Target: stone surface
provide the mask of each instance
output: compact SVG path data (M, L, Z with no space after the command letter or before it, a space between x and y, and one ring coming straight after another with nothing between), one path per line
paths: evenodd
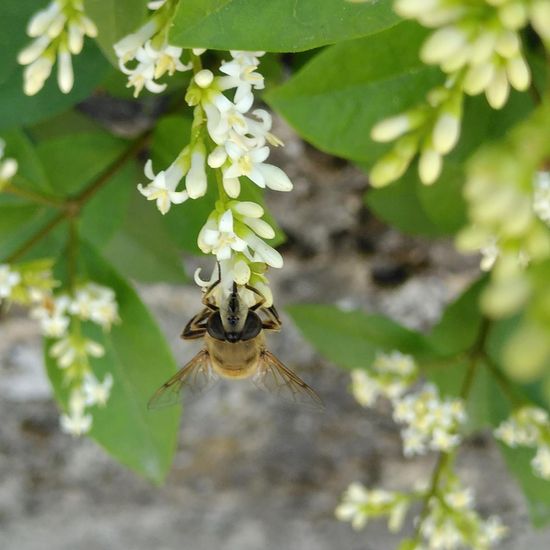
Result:
M429 475L433 457L403 460L398 433L382 404L379 411L363 411L348 394L349 375L318 357L284 315L285 331L269 339L272 349L318 391L327 405L325 413L289 408L265 398L246 384L223 385L187 405L182 421L179 446L167 485L156 488L113 462L93 442L60 434L57 414L42 367L41 348L37 326L18 310L1 319L0 373L0 550L279 550L392 550L399 539L388 534L385 525L375 522L360 534L334 519L333 512L342 492L353 479L389 488L404 488ZM425 329L435 322L445 304L475 276L475 261L457 256L447 240L428 244L418 239L406 238L376 221L363 209L361 197L366 185L364 176L350 166L315 152L293 137L287 128L278 128L289 145L274 155L297 183L293 195L271 193L266 200L290 238L284 249L286 268L271 275L276 301L281 305L298 302L327 302L385 313L412 327ZM531 531L521 493L509 478L495 446L483 438L466 444L458 462L462 476L476 488L480 510L485 514L499 513L511 528L511 537L500 547L504 550L519 550L550 547L550 531ZM198 345L181 342L178 337L184 323L199 307L197 287L141 286L140 294L153 311L181 364L195 354ZM401 266L407 276L387 285L371 275L375 266ZM199 263L195 258L185 259L190 274Z

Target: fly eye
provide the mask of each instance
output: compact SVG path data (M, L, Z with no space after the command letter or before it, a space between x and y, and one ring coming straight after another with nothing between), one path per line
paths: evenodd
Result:
M225 332L219 312L217 312L211 315L207 323L207 331L209 335L218 340L224 341L226 338Z
M231 315L227 317L228 323L232 326L236 325L238 323L239 319L239 317Z

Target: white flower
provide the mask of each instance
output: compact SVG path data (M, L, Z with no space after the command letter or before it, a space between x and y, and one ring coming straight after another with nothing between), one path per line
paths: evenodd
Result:
M461 440L460 436L457 434L452 434L447 431L443 429L435 429L432 435L432 439L430 445L433 450L438 450L444 452L450 452L454 448L460 444Z
M74 83L71 55L76 55L81 52L85 36L93 37L97 36L97 27L84 13L83 3L78 0L53 0L48 7L37 12L31 19L27 27L27 34L35 39L32 43L21 51L18 56L18 63L27 66L24 72L24 92L28 95L33 95L40 91L51 72L57 56L58 63L58 83L60 90L64 93L70 93Z
M99 382L97 378L91 373L87 373L84 378L82 388L85 398L86 405L91 406L95 405L104 406L109 398L113 382L113 377L109 372L102 381L104 382Z
M105 352L104 348L99 343L78 335L72 334L57 341L50 349L50 356L56 359L60 368L68 368L74 365L80 365L87 362L87 357L102 357Z
M491 516L489 519L481 524L481 532L479 539L480 544L484 546L495 545L502 541L508 532L508 528L503 524L499 517L495 516Z
M137 97L144 87L152 93L160 93L166 89L166 84L159 84L155 81L167 73L171 76L177 71L181 72L189 70L192 66L191 64L184 65L180 60L183 49L165 43L157 50L149 39L145 44L132 53L132 59L137 61L135 67L131 69L122 60L125 54L121 51L122 55L120 63L120 70L129 76L128 80L127 87L134 87L134 97Z
M244 111L249 110L253 102L252 88L257 89L264 89L264 77L256 70L259 64L258 57L264 55L264 52L253 52L231 51L230 53L233 58L231 62L223 62L220 71L229 76L220 79L220 83L223 89L236 88L234 101L238 109Z
M68 297L64 296L59 296L54 298L47 297L43 299L41 303L32 309L30 314L32 318L36 319L40 322L42 333L48 337L58 338L65 335L70 323L70 319L67 314L69 303Z
M444 497L445 501L449 506L458 510L462 510L471 509L474 507L474 495L473 490L469 487L461 488L455 491L447 493Z
M74 297L71 301L68 310L72 315L76 315L83 320L90 320L100 325L105 328L110 328L111 325L118 320L118 307L115 299L115 295L112 289L92 283L89 283L77 289Z
M246 176L257 185L262 188L268 187L268 188L279 191L288 191L292 190L292 183L284 171L273 165L263 163L269 155L269 149L265 146L249 151L245 151L232 142L226 143L226 149L230 159L230 166L223 171L224 178L236 178L242 176Z
M166 214L169 211L172 204L180 204L186 201L189 197L188 191L175 191L185 172L177 161L172 164L166 171L160 171L156 176L153 172L152 165L152 161L148 160L145 166L145 175L152 181L146 186L139 184L137 190L149 200L155 200L157 207L162 214Z
M243 252L247 247L247 243L234 232L234 223L232 211L229 209L222 214L217 221L214 217L210 218L200 231L198 238L198 245L204 253L211 253L215 254L218 260L228 260L231 256L233 251Z
M380 394L380 389L376 380L368 375L364 370L356 369L351 372L352 386L352 392L354 397L359 404L364 407L372 407Z
M151 19L137 31L122 38L119 42L115 43L113 47L116 55L119 60L119 67L122 69L128 61L134 59L138 51L155 33L158 29L156 20Z
M344 494L342 502L335 511L336 518L342 521L351 521L353 529L358 530L363 529L368 520L368 514L364 511L364 506L368 500L368 491L364 486L359 483L352 483Z
M13 288L19 284L21 280L21 276L18 272L11 269L9 265L5 264L0 264L0 299L9 298L10 295Z
M406 457L425 454L428 449L426 442L426 436L420 431L414 428L407 428L400 433L403 440L403 452Z
M92 423L92 416L89 414L85 414L86 400L83 391L78 387L71 389L69 400L69 409L68 414L62 414L60 418L61 427L64 432L74 436L80 436L90 431Z
M280 254L258 237L255 232L266 238L271 238L275 235L273 229L264 221L259 218L263 215L263 209L255 203L249 202L232 202L229 209L220 214L215 212L210 217L199 233L198 246L203 252L216 254L218 260L229 260L234 252L245 253L249 260L265 262L274 267L282 267L282 258Z
M544 479L550 480L550 446L543 445L537 449L537 452L531 463L533 469L535 473L539 476Z
M191 151L191 159L190 167L185 180L186 189L190 198L194 199L202 197L207 192L207 177L205 165L206 159L204 143L198 142Z
M62 431L74 436L80 436L89 432L92 425L92 415L76 412L68 414L62 414L60 418L60 423Z

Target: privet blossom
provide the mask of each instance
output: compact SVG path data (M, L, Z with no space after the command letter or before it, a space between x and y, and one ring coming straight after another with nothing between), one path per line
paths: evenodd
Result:
M440 398L437 388L431 384L424 384L415 390L411 390L411 385L418 380L419 373L412 357L396 352L389 354L379 354L371 368L372 373L367 373L363 370L352 371L352 391L356 399L362 406L371 407L379 395L386 397L392 402L394 421L405 426L401 433L403 440L405 456L424 454L430 450L450 452L461 442L460 430L466 418L463 402L459 399Z
M72 64L72 56L77 55L82 51L85 36L92 37L97 36L97 27L85 13L83 0L53 0L46 8L35 13L27 25L27 33L34 40L18 54L18 62L22 65L26 65L24 73L24 93L33 96L40 91L49 77L57 60L57 80L60 90L64 93L69 93L73 87L74 81L74 76Z
M183 72L191 69L192 63L183 64L181 60L183 49L169 44L168 35L174 8L174 3L162 1L157 1L148 3L148 8L154 12L144 25L135 32L126 36L113 46L118 59L120 70L128 76L127 87L133 87L136 98L144 88L153 93L160 93L166 89L166 84L161 84L157 81L167 74L171 76L178 72Z
M54 295L53 290L56 285L51 272L52 261L35 261L14 266L4 264L0 265L0 298L8 303L14 302L30 306L30 315L39 322L43 335L54 340L50 348L49 354L63 371L66 383L70 387L68 409L60 418L61 426L64 431L76 436L85 434L92 428L92 415L87 409L94 406L104 406L108 400L113 382L111 373L106 374L101 381L95 375L90 364L90 358L103 357L105 350L101 344L83 335L81 331L81 321L90 321L100 326L105 330L109 330L112 324L118 321L118 310L113 290L91 282L77 287L73 295L63 293Z
M542 105L527 120L518 126L499 144L483 147L469 162L464 192L468 207L470 222L457 236L457 247L465 252L481 251L483 258L481 267L491 271L490 283L482 292L481 307L489 317L498 318L511 315L523 308L524 313L518 327L507 340L503 352L503 365L510 375L526 382L536 379L542 371L546 358L550 357L550 343L545 335L549 296L546 282L545 267L550 259L550 234L548 227L549 196L548 191L548 171L544 166L550 152L548 128L550 113L548 106Z
M253 91L264 87L264 79L258 69L263 52L230 51L231 60L222 62L219 75L200 67L199 52L194 51L195 73L186 95L186 102L195 109L190 142L167 168L154 173L151 160L146 163L145 174L150 181L146 185L140 184L137 189L149 200L155 202L160 212L165 215L173 205L200 198L206 194L208 186L207 169L217 176L219 199L198 235L198 246L206 254L215 255L221 270L222 288L229 288L235 280L239 285L251 284L264 295L269 306L273 302L265 273L267 266L279 268L284 264L281 255L265 241L275 237L275 230L263 219L264 209L255 202L238 200L241 190L241 178L246 177L259 187L280 191L290 191L293 185L287 175L279 168L266 162L270 152L269 145L282 145L281 141L271 133L272 120L270 114L262 109L253 109L254 98ZM203 281L197 276L197 282L203 286L217 278L219 269L215 269L209 281Z
M538 476L546 480L550 480L550 419L547 412L541 408L530 406L525 406L518 409L505 421L498 426L494 433L495 437L499 439L507 445L514 448L519 446L537 449L534 457L531 461L531 465L534 473Z
M433 89L428 93L426 102L403 113L384 120L373 127L371 134L373 140L383 142L397 141L394 147L376 163L371 172L372 185L383 186L401 177L418 152L420 156L418 167L421 182L432 185L439 177L443 166L443 157L453 149L459 139L462 116L463 94L474 95L484 93L490 105L497 110L507 102L511 88L524 92L531 83L530 71L523 54L520 31L528 25L532 26L546 42L550 33L550 9L547 0L484 0L472 3L457 3L452 0L395 0L394 9L402 17L416 20L426 27L436 29L424 43L420 55L423 63L438 65L448 76L444 85Z
M453 550L467 547L482 549L496 548L508 530L496 516L483 520L474 509L474 495L472 489L463 485L452 468L452 453L461 440L461 433L466 417L462 400L453 398L441 398L435 386L428 384L418 385L419 371L412 357L395 352L378 354L370 370L356 370L352 372L352 392L361 406L373 406L379 395L388 398L393 405L395 421L406 426L402 431L405 455L423 454L430 450L439 451L441 455L436 485L434 481L422 483L409 492L389 491L380 488L368 489L358 482L352 483L344 493L341 502L335 510L335 515L340 521L350 521L354 529L362 529L371 519L387 518L390 531L395 532L401 529L408 512L414 502L424 502L425 511L415 518L416 536L401 543L399 550Z

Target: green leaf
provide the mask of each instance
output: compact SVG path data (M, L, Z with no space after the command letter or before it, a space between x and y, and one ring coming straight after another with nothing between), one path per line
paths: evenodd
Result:
M97 131L68 135L41 142L37 145L37 152L49 180L56 195L61 197L78 193L88 185L128 147L127 142L102 131Z
M447 307L441 319L435 326L427 337L427 342L437 354L442 356L455 355L472 348L479 337L482 325L482 316L479 307L479 297L486 280L482 278L473 284L456 300Z
M427 31L414 23L404 22L387 30L365 38L346 42L327 48L317 55L284 85L266 94L265 100L293 126L302 137L323 151L345 158L368 163L378 158L389 145L372 142L369 129L377 122L387 116L393 115L422 100L427 90L442 79L438 70L424 66L418 57L418 51Z
M44 119L62 111L86 98L97 84L103 79L108 69L108 65L98 48L88 39L81 54L73 57L75 80L73 90L68 94L63 94L57 87L55 66L50 78L43 89L36 96L28 97L23 92L23 68L17 64L17 53L32 40L26 34L26 25L31 16L39 9L43 8L46 4L40 5L34 0L2 0L2 16L0 20L0 86L0 130L12 127L30 124Z
M527 500L529 511L531 521L535 527L542 527L550 523L550 482L541 479L533 474L530 462L534 455L534 451L523 447L515 448L510 448L501 444L499 446L510 472L517 480Z
M338 0L280 0L268 2L261 0L187 0L178 4L170 34L170 43L186 48L199 47L226 50L257 50L280 52L300 51L368 35L395 24L399 19L392 10L391 0L382 0L356 5Z
M93 408L94 419L91 436L118 461L150 479L160 482L164 479L170 466L176 445L180 408L176 407L152 412L147 410L147 402L153 392L176 371L176 365L164 338L154 320L135 292L92 247L82 243L81 266L84 272L91 280L114 289L119 307L121 323L113 326L110 332L104 333L92 324L85 326L91 336L105 347L107 353L101 358L92 360L93 371L101 380L107 372L112 374L114 381L111 396L105 408ZM47 369L57 398L64 407L67 401L67 387L63 383L62 372L48 354L51 342L46 347L45 354Z
M34 145L26 134L20 130L13 130L8 132L4 132L2 136L6 143L5 156L16 159L18 164L18 169L16 174L12 181L14 186L23 189L47 194L52 192L52 188Z
M160 213L149 205L137 191L133 193L123 226L103 249L103 253L124 276L143 282L157 282L182 283L186 281L187 277L184 271L180 252L171 233L163 222Z
M440 235L440 230L425 210L421 201L419 190L422 185L419 181L414 168L410 168L400 180L384 188L375 190L371 189L364 196L366 204L375 214L380 219L401 231L413 235L421 235L429 237L434 237Z
M138 173L136 162L132 160L119 169L108 181L86 204L82 211L80 230L82 236L99 249L103 249L109 242L119 227L124 223L131 195L137 193L135 189ZM133 221L135 225L142 226L143 220L136 216Z
M404 353L421 353L427 348L422 335L406 328L385 317L378 315L367 315L360 311L344 311L334 306L310 304L291 305L286 310L307 340L312 344L319 353L335 363L347 368L363 368L369 366L378 351L398 350Z
M118 67L118 63L117 58L114 52L113 45L124 36L136 31L144 21L147 15L147 0L85 0L85 9L87 14L95 23L98 28L98 35L96 39L100 47L106 56L114 65Z

